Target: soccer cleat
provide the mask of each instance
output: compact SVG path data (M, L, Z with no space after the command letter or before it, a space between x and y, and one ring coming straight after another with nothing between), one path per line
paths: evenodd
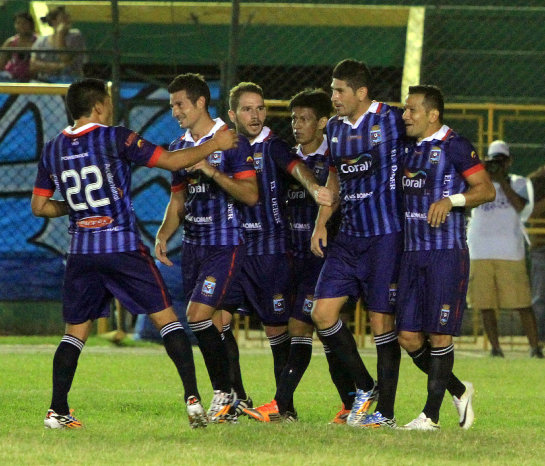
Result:
M533 358L543 359L544 357L543 353L542 348L538 346L539 347L533 348L530 351L530 357Z
M504 354L502 350L499 347L498 349L492 348L490 353L491 357L499 357L504 358Z
M356 394L351 411L347 418L347 424L351 426L355 426L364 419L370 409L372 404L378 399L378 393L377 386L376 382L372 389L368 391L364 391L360 389L356 389Z
M462 396L459 398L453 395L453 402L458 412L459 416L459 423L460 427L466 430L470 428L474 421L474 412L472 406L472 400L474 393L474 388L471 382L461 382L465 385L466 389Z
M345 410L345 406L343 402L341 410L338 412L330 423L331 424L346 424L348 416L352 410L346 409Z
M368 415L364 418L358 423L352 426L354 427L369 428L377 429L378 428L387 428L396 429L397 425L395 417L390 419L382 415L379 411L375 411L372 415Z
M218 390L214 390L214 395L207 413L208 421L210 423L237 423L237 415L231 412L231 407L234 401L234 392L229 393Z
M206 427L208 422L207 416L202 405L196 396L190 396L186 403L187 411L189 422L190 427L193 429L201 427Z
M439 423L435 423L422 412L418 417L409 423L399 429L408 430L433 431L439 431L440 427Z
M243 409L249 409L253 408L253 401L249 396L245 399L235 399L230 411L236 413L237 416L241 416L246 414Z
M256 408L247 408L243 409L244 413L249 417L257 421L262 422L278 422L282 421L282 417L279 412L276 400L272 400L271 402L263 405Z
M294 412L286 411L285 413L281 414L281 421L284 423L294 423L298 421L298 417L296 412Z
M73 413L73 409L70 409L70 413L66 415L61 415L57 414L53 409L49 409L46 416L44 420L44 424L46 428L55 429L62 429L66 428L73 429L78 429L83 427L82 423L72 415Z

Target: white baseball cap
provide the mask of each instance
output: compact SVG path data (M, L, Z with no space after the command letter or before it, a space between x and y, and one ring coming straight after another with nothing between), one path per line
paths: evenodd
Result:
M488 148L488 153L486 157L485 156L485 161L493 160L498 157L510 157L509 146L504 141L500 140L494 140Z

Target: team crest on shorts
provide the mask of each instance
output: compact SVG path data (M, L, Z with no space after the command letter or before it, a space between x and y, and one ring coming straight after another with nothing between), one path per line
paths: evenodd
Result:
M274 312L276 314L283 314L285 310L285 303L284 298L282 294L277 294L273 296L273 300Z
M449 318L450 312L450 306L448 305L443 305L440 315L440 323L443 327L444 326L447 324Z
M376 145L382 142L382 137L381 130L379 125L373 125L371 128L370 135L372 144Z
M212 296L214 293L216 285L216 280L215 278L211 276L207 276L204 281L201 291L203 295L208 296Z
M433 146L430 152L430 156L429 157L430 163L434 164L438 164L441 156L441 148L437 146Z
M304 301L303 306L303 313L306 315L310 315L312 310L313 304L313 295L307 295Z
M396 301L397 297L397 283L391 283L389 286L389 305L391 306L395 306Z

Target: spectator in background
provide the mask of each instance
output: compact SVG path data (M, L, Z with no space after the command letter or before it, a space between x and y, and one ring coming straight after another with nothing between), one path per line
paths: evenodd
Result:
M37 80L48 82L70 82L75 79L83 76L83 66L87 61L87 56L82 53L60 53L44 52L47 50L56 49L60 51L67 50L78 50L85 49L85 41L80 31L71 27L71 18L64 7L57 7L49 12L46 16L41 18L42 23L46 23L54 29L53 34L39 37L31 47L37 51L31 54L30 67L31 73L37 76Z
M499 343L496 309L515 309L519 311L524 329L530 344L532 357L544 358L538 343L535 316L531 308L531 293L525 258L525 235L523 223L528 219L533 207L533 191L531 182L527 178L507 173L512 161L508 145L503 141L496 140L490 145L485 160L485 166L494 184L496 191L495 201L473 208L468 230L468 241L471 259L468 295L468 303L475 311L480 310L483 318L483 325L492 347L491 356L504 356Z
M27 82L30 78L30 53L26 52L14 51L10 58L9 53L5 52L0 53L0 81L8 81ZM34 21L31 15L26 12L20 12L14 15L14 26L17 33L13 36L8 38L1 47L8 48L30 48L36 40L37 36L34 31Z

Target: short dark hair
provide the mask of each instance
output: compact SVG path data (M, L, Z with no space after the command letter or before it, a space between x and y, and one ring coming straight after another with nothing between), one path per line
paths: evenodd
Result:
M439 87L432 85L416 85L409 87L409 94L422 94L424 98L423 104L428 112L433 109L439 110L439 122L442 123L443 121L444 105L444 98L442 92Z
M345 59L338 63L333 70L332 77L346 82L348 86L352 88L354 92L361 87L365 87L368 89L368 93L371 94L372 88L372 75L367 65L363 62L352 59Z
M24 11L20 11L15 14L14 17L15 20L19 18L20 18L27 21L32 27L34 30L35 25L33 17L28 12Z
M318 120L323 117L330 118L332 111L332 105L330 97L323 89L306 89L293 96L289 104L289 110L292 111L294 107L300 107L311 108L314 112Z
M69 87L65 99L67 108L73 120L77 120L83 116L90 116L93 109L96 103L103 102L109 95L108 88L106 82L102 80L93 78L86 78L73 82Z
M168 92L171 94L181 91L185 91L189 100L195 105L200 96L205 98L205 108L208 112L208 108L211 99L209 87L203 75L196 73L184 73L186 74L181 74L175 77L167 87Z
M235 111L238 107L241 95L246 92L254 93L259 95L264 99L264 95L262 87L255 83L251 82L241 82L230 90L229 95L229 106L230 110Z

